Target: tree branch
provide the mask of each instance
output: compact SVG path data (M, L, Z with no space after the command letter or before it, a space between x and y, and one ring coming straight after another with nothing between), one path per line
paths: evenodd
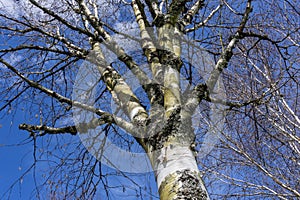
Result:
M179 15L183 12L184 8L186 3L190 1L191 0L185 1L187 0L173 0L170 5L166 16L167 17L167 21L165 22L170 23L173 25L178 22Z
M211 93L212 92L219 78L219 77L222 72L227 66L233 54L233 49L235 45L241 37L250 13L252 11L251 4L251 0L248 0L244 15L240 24L236 32L225 49L222 53L215 67L212 71L210 76L206 82L206 84L201 83L194 88L192 93L188 100L187 101L185 108L186 111L194 111L196 107L201 102L203 98L207 98L210 92Z
M100 21L97 20L92 14L85 3L81 0L77 0L80 6L83 13L86 17L89 22L97 32L104 40L104 44L112 51L117 55L121 62L122 61L127 66L138 79L141 85L144 86L151 83L151 81L143 70L141 70L137 64L133 61L132 57L125 53L124 49L119 46L103 28ZM95 35L91 37L97 41L101 42Z
M57 49L50 48L41 46L33 45L21 45L13 48L3 49L0 50L0 53L6 52L10 52L22 50L27 49L33 50L37 50L51 52L67 55L70 55L68 56L74 55L69 52L65 51L64 51Z
M251 2L253 0L248 0L245 12L244 13L242 20L235 34L232 38L222 54L211 74L206 83L209 91L212 92L215 85L218 80L221 73L222 73L223 69L227 67L228 63L230 60L233 54L233 52L232 52L235 45L241 37L247 21L249 17L250 12L252 11Z
M54 12L42 6L37 2L34 0L29 0L33 5L37 7L43 11L47 14L51 16L65 25L71 29L79 32L89 36L92 36L93 34L79 27L76 27L72 25L66 20L58 15Z
M179 23L183 24L183 26L185 26L189 25L192 21L192 20L195 15L204 5L204 0L198 0L187 12L182 18ZM187 32L186 30L185 32Z
M265 92L261 97L254 99L252 99L248 101L242 102L234 102L222 99L212 98L214 97L208 96L204 97L204 101L205 100L209 102L220 104L224 105L229 107L229 109L234 108L240 108L251 104L260 105L267 102L261 100L266 96Z
M46 94L56 99L60 102L62 103L66 103L71 106L75 106L92 112L97 114L100 116L104 114L105 114L105 112L88 105L80 103L80 102L70 100L70 99L63 96L54 91L47 88L38 83L27 78L18 71L18 70L8 63L1 58L0 57L0 62L22 79L32 87L37 89Z
M19 129L29 131L27 132L39 131L43 131L44 133L38 135L41 136L48 134L61 134L70 133L72 135L76 135L77 133L77 131L76 126L70 126L58 128L46 126L47 125L34 125L24 124L20 124L19 127Z
M116 70L107 64L101 50L99 42L92 42L92 49L95 57L90 58L90 62L95 62L101 75L102 75L104 81L110 91L113 95L117 96L118 101L125 112L130 119L134 122L142 123L142 122L147 120L148 115L145 109L141 104L138 98L134 94L131 89L119 74Z
M46 134L59 134L70 133L71 135L75 135L79 132L81 133L85 133L90 129L94 129L101 125L108 123L111 124L111 123L115 123L113 118L111 118L111 116L102 117L100 118L95 118L90 121L91 122L85 123L80 123L76 125L72 126L60 127L61 128L52 127L44 125L37 125L21 124L19 125L19 129L29 131L29 132L36 131L41 131L45 132L41 134L38 136L42 136Z
M0 63L4 64L7 68L13 72L19 77L25 81L30 86L37 89L62 103L65 103L71 106L72 106L86 110L96 114L99 116L108 120L107 122L115 122L115 124L119 126L125 130L129 133L134 134L136 133L136 127L131 124L123 119L118 117L114 115L101 110L85 104L77 101L73 101L70 99L61 95L58 93L43 86L42 85L27 78L23 75L15 68L1 58L0 59Z
M205 20L191 28L187 29L184 30L184 33L186 33L194 31L205 25L218 11L223 5L224 4L221 4L215 8L207 17ZM189 23L190 25L190 23L192 19L191 18L189 22L188 19L189 21L189 18L185 19L185 17L182 21L185 26L187 26Z
M153 19L153 20L156 19L157 16L161 14L161 13L158 8L158 1L156 0L145 0L146 3L148 7L150 12Z
M43 35L43 36L47 36L51 38L55 39L63 43L70 52L74 55L81 57L81 58L88 53L86 50L79 47L73 44L66 38L59 34L59 32L55 34L48 31L43 30L34 25L32 25L23 15L23 17L26 21L26 23L17 19L11 18L7 16L3 15L2 16L0 12L0 16L5 18L16 23L30 28L30 31L26 31L26 33L28 33L34 31L39 33ZM88 35L90 35L89 33Z

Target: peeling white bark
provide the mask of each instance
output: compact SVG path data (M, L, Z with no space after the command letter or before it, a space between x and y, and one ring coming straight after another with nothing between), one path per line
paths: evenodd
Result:
M158 188L159 188L161 184L167 176L177 171L189 170L198 172L199 171L195 158L192 151L191 151L190 147L186 146L175 146L177 147L170 145L172 146L165 147L160 150L161 152L158 158L156 168L155 166Z

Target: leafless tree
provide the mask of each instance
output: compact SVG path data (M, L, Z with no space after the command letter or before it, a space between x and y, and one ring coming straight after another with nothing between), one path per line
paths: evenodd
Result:
M0 0L0 17L1 45L0 53L1 107L2 117L24 110L27 120L18 127L28 132L33 148L33 164L23 175L33 172L35 183L33 197L40 199L116 199L199 199L300 199L300 155L299 82L300 8L296 1L210 0L183 1L147 0L118 1L102 0L34 0L6 1ZM3 197L8 197L16 184L13 185Z

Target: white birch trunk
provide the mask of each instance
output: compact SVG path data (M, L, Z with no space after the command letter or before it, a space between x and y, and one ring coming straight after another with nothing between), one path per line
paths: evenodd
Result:
M170 144L170 145L161 149L156 151L154 154L150 155L150 158L154 169L159 190L160 198L162 200L192 199L197 200L208 200L209 197L202 180L200 174L193 151L191 150L189 146L176 145Z

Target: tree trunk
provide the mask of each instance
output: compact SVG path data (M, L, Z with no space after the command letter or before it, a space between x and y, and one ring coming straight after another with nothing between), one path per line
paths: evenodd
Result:
M202 180L200 174L193 151L191 150L190 146L184 146L180 144L169 144L168 146L156 151L149 156L154 170L161 200L173 200L186 199L201 200L205 200L209 199L209 197Z

